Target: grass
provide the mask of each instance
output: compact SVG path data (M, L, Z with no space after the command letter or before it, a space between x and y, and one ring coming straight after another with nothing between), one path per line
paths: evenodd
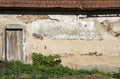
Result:
M119 73L111 72L106 72L95 69L89 70L85 70L79 69L81 70L71 69L67 67L65 67L61 64L61 60L59 55L54 55L44 56L41 54L39 54L33 53L32 57L33 63L31 64L25 64L19 61L15 61L3 62L8 66L3 67L0 71L0 77L1 77L0 79L20 79L18 78L23 79L47 79L49 77L54 77L58 78L65 77L82 77L84 79L85 76L89 78L91 76L95 76L95 75L99 76L98 75L103 77L107 79L107 77L111 77L120 78L120 71ZM86 77L85 79L87 79Z

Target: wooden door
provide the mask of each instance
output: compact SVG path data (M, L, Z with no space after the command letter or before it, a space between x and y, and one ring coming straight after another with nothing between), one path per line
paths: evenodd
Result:
M12 60L16 61L14 60L21 60L22 62L23 56L22 57L23 52L23 47L22 43L23 45L22 40L23 42L22 36L23 38L22 33L22 29L6 29L5 32L5 54L6 60L11 61Z

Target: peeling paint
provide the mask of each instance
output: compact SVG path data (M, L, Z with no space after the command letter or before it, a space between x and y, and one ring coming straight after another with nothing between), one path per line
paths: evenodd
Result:
M36 20L41 19L49 19L51 18L47 15L20 15L16 17L26 23L30 23Z
M99 28L102 28L109 34L108 28L107 30L105 27L109 26L107 22L108 21L110 20L102 20L102 22L100 17L100 19L89 18L91 20L85 19L87 20L77 19L75 18L78 16L71 16L73 15L69 16L71 15L67 16L68 15L64 16L66 15L62 16L63 15L59 16L61 15L57 16L59 15L54 16L56 15L51 16L53 15L48 15L51 17L59 20L59 22L54 20L48 19L34 21L29 25L33 26L31 27L33 31L33 33L37 34L38 36L41 35L42 35L44 39L50 39L65 40L63 39L68 40L104 40L108 38L105 36L109 36L107 37L109 38L113 37L109 35L106 35L106 33L97 31L99 29L95 28L99 26L95 26L95 23L96 21L98 22L99 20L100 26ZM107 17L106 19L108 19ZM95 20L96 20L95 22L94 20ZM65 18L67 19L64 19ZM114 40L114 37L113 38Z
M52 14L54 15L0 15L0 33L2 33L2 29L3 29L5 25L10 24L17 24L24 25L26 30L24 44L25 56L27 60L26 62L31 62L31 56L32 52L38 52L42 53L46 55L51 54L59 54L62 56L70 55L71 56L79 56L82 54L87 54L90 52L98 52L99 54L103 54L103 56L111 55L112 56L116 55L115 56L119 55L119 50L120 52L119 45L120 41L119 36L120 38L120 32L119 28L120 24L120 17L86 17L84 14L84 17L77 15L56 15ZM2 51L2 44L4 43L0 42L0 52L3 52ZM2 37L1 35L0 39L2 42ZM1 57L1 53L0 54Z

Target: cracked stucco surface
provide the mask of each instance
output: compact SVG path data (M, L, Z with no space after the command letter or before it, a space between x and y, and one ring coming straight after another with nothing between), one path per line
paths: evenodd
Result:
M120 18L118 17L97 17L91 18L93 17L77 18L80 16L72 15L0 15L0 42L0 56L2 56L2 27L3 29L5 25L9 24L13 24L24 25L25 27L26 34L25 37L25 49L27 61L27 63L30 63L31 61L31 56L32 52L42 53L46 55L51 54L59 54L64 57L67 55L69 56L69 55L74 57L77 56L81 56L81 54L86 54L90 52L96 52L102 54L104 55L102 56L108 56L112 57L120 56L120 41L119 37L120 29L119 31L120 22ZM64 63L66 65L70 65L68 64L67 63L67 58ZM120 64L117 64L117 66L120 66ZM113 59L116 60L117 62L117 59ZM75 60L73 63L74 64Z

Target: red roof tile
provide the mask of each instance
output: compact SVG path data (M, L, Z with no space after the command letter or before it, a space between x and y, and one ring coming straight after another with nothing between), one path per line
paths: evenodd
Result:
M31 8L59 8L57 7L62 8L71 8L86 9L108 9L115 8L113 9L120 8L120 0L0 0L0 7L23 7L28 8L26 7Z

